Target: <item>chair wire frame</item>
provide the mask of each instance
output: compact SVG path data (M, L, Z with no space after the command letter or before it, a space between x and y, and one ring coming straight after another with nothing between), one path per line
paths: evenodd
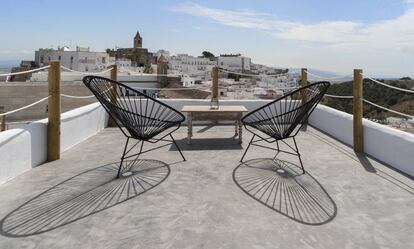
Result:
M181 124L186 118L183 114L171 107L161 102L122 83L98 76L84 76L83 82L87 88L91 91L109 114L113 121L127 138L118 171L117 178L119 178L123 171L128 171L128 165L123 165L125 159L136 157L136 161L141 154L163 147L174 144L184 161L186 160L181 150L172 135L172 133L180 128ZM161 146L143 151L143 142L156 143L160 141L169 142ZM137 147L138 143L140 148L138 153L131 154L132 149ZM128 148L131 139L135 139L138 142Z
M289 93L247 114L242 118L242 122L245 128L253 135L240 161L242 162L251 145L269 149L276 151L275 160L280 151L281 152L297 156L304 174L305 172L301 157L296 141L295 137L301 129L311 114L323 97L331 83L323 81L307 85ZM279 146L279 140L291 149L291 151L281 150ZM276 149L258 143L263 141L269 143L276 143ZM293 141L293 146L288 144L285 140L291 138ZM259 138L255 140L256 136Z

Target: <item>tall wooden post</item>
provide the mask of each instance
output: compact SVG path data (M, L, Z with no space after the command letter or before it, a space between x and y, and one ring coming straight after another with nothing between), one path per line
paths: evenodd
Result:
M48 103L48 116L47 139L47 157L48 161L58 160L60 157L60 146L61 124L61 107L60 88L61 74L60 61L51 61L49 63L50 67L48 73L48 92L49 96Z
M6 115L2 115L4 116L0 116L0 123L1 121L0 131L5 131L6 129ZM3 113L4 113L4 106L0 106L0 114Z
M301 87L308 85L308 79L307 68L302 68L301 71ZM302 127L302 131L306 131L307 130L308 120L305 120L303 125ZM307 100L307 96L306 93L303 93L302 96L302 104L305 104Z
M109 67L113 69L110 71L110 79L116 81L117 81L117 65L115 64L113 65L112 65Z
M212 109L219 109L218 86L219 72L219 68L218 66L214 66L212 70L212 93L210 107ZM218 124L217 120L214 124Z
M362 122L363 116L363 78L362 73L364 72L360 69L354 69L353 88L353 135L354 151L358 153L363 153L363 126Z
M110 100L114 105L117 100L117 85L114 84L112 87L111 92L112 93L111 96ZM112 65L109 67L113 69L110 72L110 79L114 81L117 81L117 65L115 64L113 65ZM116 125L114 120L110 117L108 122L108 126L111 127L115 127Z
M218 66L214 66L212 70L212 98L218 98L218 88L219 68Z
M0 117L1 121L0 120L1 124L0 131L5 131L6 129L6 115L4 115ZM0 113L3 113L1 110Z

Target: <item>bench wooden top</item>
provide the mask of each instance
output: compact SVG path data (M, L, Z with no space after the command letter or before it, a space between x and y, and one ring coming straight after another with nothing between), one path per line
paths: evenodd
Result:
M186 105L182 107L182 112L248 112L248 111L245 107L241 105L233 106L219 106L219 109L210 109L210 106L208 105Z

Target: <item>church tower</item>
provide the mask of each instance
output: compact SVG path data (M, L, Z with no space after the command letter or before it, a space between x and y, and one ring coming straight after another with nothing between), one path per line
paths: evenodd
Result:
M134 48L142 48L142 38L139 33L138 30L134 38Z

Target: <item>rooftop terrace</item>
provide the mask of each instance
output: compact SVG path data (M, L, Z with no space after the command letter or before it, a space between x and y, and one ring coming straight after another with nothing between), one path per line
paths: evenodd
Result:
M234 126L195 126L193 145L187 145L185 139L187 131L185 127L174 133L188 161L182 162L179 154L173 146L149 152L132 166L134 175L115 179L117 165L125 139L119 129L107 128L83 142L65 151L59 160L31 169L0 186L0 218L0 248L220 248L413 248L414 206L414 184L411 179L366 156L356 156L351 148L310 127L306 132L300 132L297 138L307 172L303 176L296 167L297 158L282 154L275 163L272 159L274 152L255 147L248 152L245 164L240 165L239 160L251 135L244 132L244 145L239 145L233 136Z

